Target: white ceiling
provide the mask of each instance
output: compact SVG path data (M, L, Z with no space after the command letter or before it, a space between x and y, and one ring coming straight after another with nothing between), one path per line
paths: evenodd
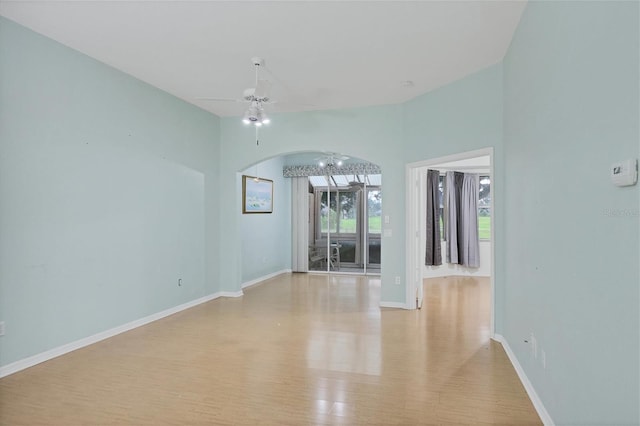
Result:
M272 82L273 111L293 111L364 106L399 103L499 62L505 54L526 3L522 1L278 1L64 1L0 0L0 14L23 25L220 116L239 115L245 110L244 104L200 101L198 97L240 98L244 89L254 85L254 72L250 57L260 56L266 59L267 72L262 76ZM415 84L406 88L400 83L408 79Z

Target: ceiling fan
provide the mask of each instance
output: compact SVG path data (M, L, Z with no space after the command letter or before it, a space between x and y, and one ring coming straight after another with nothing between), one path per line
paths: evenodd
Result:
M362 189L365 187L366 183L361 181L358 175L354 174L353 176L353 180L349 181L349 186L353 188Z
M330 168L342 166L344 161L349 159L351 157L332 152L328 152L324 156L314 159L317 163L320 168L328 167Z
M264 66L264 59L259 57L253 57L251 60L255 70L255 87L245 89L241 99L234 99L210 97L201 97L196 99L201 100L219 102L230 102L247 103L248 107L244 114L242 119L245 124L252 124L258 127L271 122L264 110L264 105L276 103L270 99L271 82L259 78L259 69Z

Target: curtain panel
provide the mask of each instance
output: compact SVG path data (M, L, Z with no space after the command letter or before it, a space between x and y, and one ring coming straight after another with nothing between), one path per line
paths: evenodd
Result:
M461 218L460 223L462 229L459 250L460 260L462 265L475 268L480 267L479 252L478 210L478 174L465 173L464 176L461 194L460 216Z
M437 266L442 264L441 242L440 230L439 175L439 171L435 170L427 170L427 183L426 240L426 247L425 264Z
M458 255L458 213L456 200L455 181L454 171L448 171L445 176L444 189L444 215L443 219L444 225L444 238L447 243L446 248L446 262L456 264L459 262Z
M294 177L292 180L292 217L291 221L292 225L292 272L308 272L309 234L309 225L310 219L309 214L309 181L308 177Z
M473 268L480 267L478 219L479 178L477 174L450 171L445 173L444 188L444 238L447 243L445 259L447 263L458 264Z

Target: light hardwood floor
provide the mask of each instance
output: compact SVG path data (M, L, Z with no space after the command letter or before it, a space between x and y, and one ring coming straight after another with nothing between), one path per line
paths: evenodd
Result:
M215 300L36 366L0 380L0 425L199 424L301 425L306 424L509 424L541 424L501 345L489 340L489 284L487 279L451 278L425 281L425 307L419 311L380 309L380 277L285 274L247 290L242 298Z

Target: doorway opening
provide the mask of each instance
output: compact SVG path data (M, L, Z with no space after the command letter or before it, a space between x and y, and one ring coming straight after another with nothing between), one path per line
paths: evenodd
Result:
M493 337L495 332L494 241L493 207L495 200L492 189L493 181L493 148L483 149L415 163L407 164L407 283L406 306L411 309L422 307L424 286L433 283L441 283L448 277L472 277L476 280L489 280L490 307L489 336ZM475 175L478 193L477 216L479 243L479 265L471 267L453 262L447 262L445 253L448 243L445 238L444 225L446 218L439 223L442 255L442 265L425 266L425 260L427 235L427 170L437 170L442 176L447 172L467 173ZM443 194L445 178L441 176L438 183L436 197L441 218L444 212Z
M310 232L309 237L309 271L374 274L380 274L382 199L381 174L342 174L338 172L320 176L309 176L309 181L312 192L309 203Z
M380 167L370 162L336 153L301 153L287 155L284 176L291 179L292 197L292 272L306 272L379 275L381 270L382 192L382 171Z

